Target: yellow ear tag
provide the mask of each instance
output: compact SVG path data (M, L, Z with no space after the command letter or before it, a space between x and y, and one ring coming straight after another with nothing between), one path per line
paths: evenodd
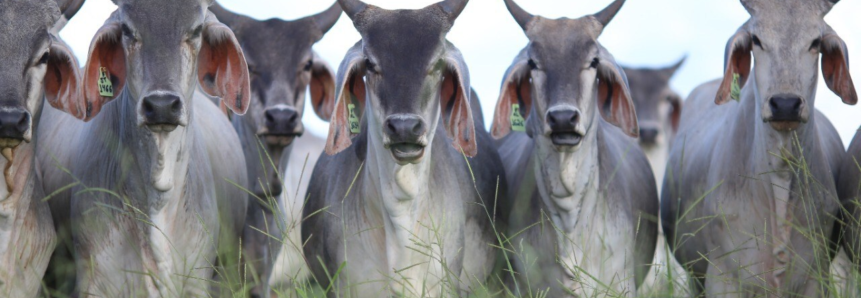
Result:
M739 74L735 73L733 73L733 79L731 87L731 93L730 95L733 100L739 101L740 97Z
M511 109L510 121L511 123L511 130L514 131L525 132L525 120L522 116L520 111L519 104L512 104Z
M355 105L351 103L347 105L349 114L348 119L349 124L350 128L350 132L353 134L356 134L360 133L360 126L359 117L356 115L355 110ZM353 96L354 101L355 100L355 96Z
M114 97L114 92L111 80L110 79L109 73L105 67L100 67L99 70L98 87L100 96L105 97Z

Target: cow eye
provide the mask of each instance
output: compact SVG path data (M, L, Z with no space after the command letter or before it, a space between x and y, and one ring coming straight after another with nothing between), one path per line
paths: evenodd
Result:
M125 24L122 24L121 28L123 35L127 38L131 40L135 40L135 37L133 33L129 27Z
M309 60L304 67L304 71L306 71L306 72L311 70L313 66L313 60Z
M190 38L188 39L192 40L196 39L200 37L202 33L203 27L204 26L200 25L196 27L190 36Z
M820 38L816 38L812 43L810 47L810 50L819 50L820 48L821 43L821 39Z
M530 68L531 69L536 69L538 68L535 62L533 61L535 60L529 59L528 61L528 65Z
M599 64L600 63L599 58L598 59L597 57L593 59L590 65L590 68L597 68L597 67Z
M43 65L48 63L49 57L49 53L47 52L45 52L40 58L38 62L37 61L37 65Z
M367 57L365 60L365 66L368 71L372 73L376 73L378 71L375 64L369 59Z
M762 45L760 39L755 35L752 36L752 41L755 46L762 48Z

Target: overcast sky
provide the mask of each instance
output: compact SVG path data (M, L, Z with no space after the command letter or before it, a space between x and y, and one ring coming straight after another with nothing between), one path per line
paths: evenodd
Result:
M660 67L672 64L687 55L687 61L671 82L672 87L684 97L699 84L722 75L724 47L728 39L749 16L737 0L629 0L599 39L621 65L642 67ZM472 0L458 19L448 37L462 52L470 69L472 85L478 92L486 119L490 119L499 92L502 75L512 60L527 43L525 36L507 11L502 0ZM259 19L277 18L292 20L320 12L332 5L335 0L219 0L227 9ZM116 8L110 0L88 0L82 9L61 33L62 38L71 45L80 62L84 63L92 37L112 11ZM820 75L816 104L836 126L845 144L849 143L861 123L861 107L844 105L825 85ZM861 1L841 1L825 19L846 42L852 57L861 57L861 18L857 14L861 9ZM565 17L574 18L597 12L611 2L610 0L522 0L518 3L529 12L551 18ZM335 70L348 49L360 38L346 14L314 48ZM365 2L389 9L417 9L433 3L439 0L369 0ZM324 137L328 126L309 110L305 114L304 121L308 130ZM856 87L861 89L861 65L851 65L851 73L856 81Z

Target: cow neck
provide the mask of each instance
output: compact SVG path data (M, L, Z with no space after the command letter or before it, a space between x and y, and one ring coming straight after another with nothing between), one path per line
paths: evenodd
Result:
M296 137L288 146L272 145L269 144L257 134L257 124L252 120L250 115L246 114L246 116L233 116L232 125L236 130L243 148L243 153L246 159L248 170L249 182L256 184L251 186L252 191L261 182L257 179L264 179L263 183L269 183L269 177L257 177L258 174L265 173L260 168L266 166L265 174L269 175L280 175L282 181L287 172L288 160L294 144L298 141L299 137ZM287 185L282 182L283 191L287 189ZM265 148L265 152L261 150L261 144ZM274 163L275 168L271 167Z
M772 278L766 280L774 286L779 287L791 255L791 249L789 245L796 215L793 211L797 204L804 203L793 199L790 193L794 186L799 189L797 184L805 182L798 179L800 169L787 163L787 159L793 163L803 159L809 164L820 162L809 160L814 144L819 144L815 120L816 112L811 112L808 123L803 124L793 131L789 132L782 132L774 130L769 124L760 120L762 99L759 98L755 82L751 79L746 86L751 86L745 96L741 108L749 111L742 111L737 115L755 118L753 148L763 148L756 150L750 150L749 162L754 166L749 175L765 175L765 192L770 195L769 201L765 205L772 209L765 211L771 214L769 224L775 228L771 236L772 240L772 254L774 258L765 263L772 266ZM751 121L747 121L737 121L737 126ZM756 77L751 73L751 78ZM754 113L748 113L752 109Z
M538 189L543 203L549 210L555 224L566 233L572 232L580 220L582 209L595 207L598 192L599 178L598 143L597 135L600 131L598 125L597 115L593 120L591 132L587 133L584 137L579 148L573 152L558 152L552 148L552 144L548 138L540 137L536 141L537 147L534 153L535 162L534 168Z
M159 202L169 198L177 198L181 196L189 168L190 152L189 148L193 147L193 138L188 126L178 126L173 132L153 134L147 127L137 125L136 101L132 100L127 92L123 92L123 98L121 110L120 143L124 150L130 153L142 173L149 177L144 191L151 197L155 197ZM189 112L189 126L193 123L193 111L190 103L185 105ZM155 204L159 206L164 204Z

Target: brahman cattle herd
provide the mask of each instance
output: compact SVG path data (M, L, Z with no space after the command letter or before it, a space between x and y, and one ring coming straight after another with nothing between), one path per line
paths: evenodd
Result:
M4 179L0 181L0 297L452 297L628 297L653 293L663 279L681 295L716 297L826 297L837 293L830 266L842 250L856 272L861 264L861 136L854 138L847 153L833 124L813 107L820 71L828 88L850 106L859 100L849 72L847 45L823 19L838 0L740 0L750 17L727 42L723 78L700 85L685 100L667 87L684 60L662 69L623 68L597 40L626 1L616 0L592 16L552 19L530 14L511 0L501 0L529 41L504 74L492 119L484 119L464 56L446 36L469 1L447 0L416 10L387 10L355 0L340 0L322 13L295 20L257 20L229 11L210 0L113 0L117 8L92 39L86 64L80 66L58 33L83 5L83 0L0 0L0 149ZM361 36L335 70L312 49L344 12ZM302 120L306 97L316 115L330 123L326 140L304 133Z

